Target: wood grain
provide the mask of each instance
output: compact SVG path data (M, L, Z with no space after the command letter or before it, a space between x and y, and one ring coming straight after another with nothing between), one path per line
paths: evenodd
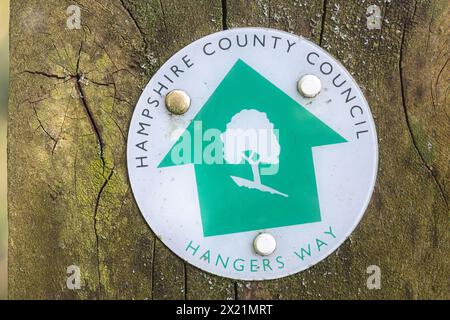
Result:
M366 24L367 1L215 0L100 1L16 0L11 3L11 64L8 133L9 298L85 299L265 299L349 298L356 299L387 298L391 299L450 298L449 213L450 154L449 65L450 7L448 1L371 1L382 9L382 29L369 31ZM255 282L237 282L208 274L181 261L158 240L144 221L133 199L127 176L125 152L128 127L135 104L146 83L164 61L177 51L198 38L223 29L245 26L270 27L301 35L319 44L341 61L362 87L374 115L379 139L380 159L378 180L371 203L362 221L349 239L331 256L304 272L275 281ZM82 30L69 30L66 26L66 7L75 3L82 8ZM80 290L67 290L65 269L72 264L80 266L83 284ZM380 266L382 273L382 289L368 291L366 268L373 264Z

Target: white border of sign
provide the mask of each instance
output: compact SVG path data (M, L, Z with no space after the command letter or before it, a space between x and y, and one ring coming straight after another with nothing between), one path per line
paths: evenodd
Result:
M350 235L361 219L368 205L375 185L378 163L378 146L375 126L370 109L359 87L343 66L324 50L311 42L295 35L281 31L263 28L240 28L218 32L197 40L179 51L168 60L151 79L145 88L135 108L128 134L127 161L129 178L135 199L145 219L158 238L177 255L194 266L217 275L242 280L263 280L280 278L302 271L324 259L338 248ZM192 164L159 169L158 165L180 135L199 111L237 59L241 59L350 142L313 148L314 162L322 221L313 223L230 234L219 236L203 237L196 182ZM191 96L191 106L186 114L179 116L170 115L164 105L164 96L172 89L182 89ZM322 80L322 91L317 97L310 99L302 97L297 90L297 80L306 73L317 75ZM273 235L277 242L277 249L271 256L263 257L256 254L252 247L253 238L261 232L267 232ZM348 82L341 87L333 86L332 80L339 73ZM248 34L248 46L238 47L233 39ZM323 61L329 63L333 69L331 75L326 75L319 70ZM265 46L255 45L251 39L255 34L261 37L266 36ZM220 49L219 41L224 38L231 39L231 47L225 50ZM170 68L174 65L185 71L176 78ZM347 102L349 94L341 92L351 87L350 95L356 97ZM309 56L310 63L307 59L309 52L318 53Z

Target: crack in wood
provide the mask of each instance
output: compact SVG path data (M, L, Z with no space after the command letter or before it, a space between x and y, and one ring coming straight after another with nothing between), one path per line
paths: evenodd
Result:
M98 210L101 197L103 192L110 180L114 172L115 167L113 166L109 174L106 178L101 187L97 195L96 201L95 204L93 222L93 227L96 240L97 265L98 289L98 297L100 300L101 296L101 284L102 284L101 280L100 259L99 241L99 237L97 225L98 217Z
M133 23L135 27L138 31L142 39L143 45L143 49L145 54L144 57L145 61L150 62L150 60L148 56L149 52L149 45L147 41L146 35L144 31L140 25L129 7L125 4L124 0L120 0L120 3L122 7L133 22ZM165 17L164 19L164 26L165 24Z
M227 0L221 0L222 18L222 30L228 30L227 17Z
M101 160L102 166L102 175L105 175L104 174L106 163L104 156L104 143L97 124L95 120L92 112L87 102L85 93L83 88L81 84L82 79L80 74L77 74L76 87L77 90L79 94L80 100L87 114L89 120L93 129L95 135L97 139L99 150L99 156Z
M39 126L46 135L54 142L54 146L56 145L57 141L45 128L42 123L38 114L36 108L34 104L32 104L32 107L34 111L35 116L39 124ZM54 147L53 148L54 150Z
M47 72L37 71L25 70L19 73L20 74L27 73L27 74L43 76L49 78L53 78L61 80L66 80L74 77L70 75L66 76L60 76L55 74L45 73Z
M430 174L432 178L438 189L439 193L444 201L447 208L449 207L447 198L446 198L444 190L437 177L432 167L428 165L419 147L415 137L412 130L411 123L408 112L407 107L405 90L405 86L403 72L404 45L406 29L407 24L406 21L403 27L402 32L400 47L399 70L400 85L401 97L402 105L406 121L407 128L412 141L412 143L422 163L427 170Z
M155 295L155 261L156 243L156 235L154 235L152 243L152 249L151 268L151 293L152 299Z
M167 26L166 20L166 16L163 4L161 0L159 0L159 5L161 10L162 18L163 25L165 30L165 34L167 35L169 34L169 30Z
M323 0L322 18L321 21L321 29L319 37L319 44L322 48L323 44L323 36L324 34L326 17L328 0Z

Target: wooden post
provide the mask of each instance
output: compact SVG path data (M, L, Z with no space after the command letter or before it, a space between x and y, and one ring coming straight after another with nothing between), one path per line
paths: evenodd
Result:
M11 3L11 75L8 128L9 298L70 298L229 299L270 298L293 299L316 298L449 298L450 286L448 275L450 268L448 220L449 222L450 162L449 64L450 8L448 1L371 1L382 9L381 29L368 29L366 21L367 4L359 1L219 0L106 1L16 0ZM280 280L261 282L237 282L205 273L181 261L158 240L146 224L135 203L128 182L125 156L128 125L137 99L151 76L172 54L198 38L223 29L246 26L271 27L301 35L319 44L340 60L361 85L374 115L379 137L380 153L379 175L371 203L362 221L350 238L330 257L304 272ZM369 265L378 265L383 273L381 290L370 290L366 287L367 269ZM77 265L81 273L81 290L69 290L66 285L67 267ZM69 4L81 8L81 29L70 29L67 24Z

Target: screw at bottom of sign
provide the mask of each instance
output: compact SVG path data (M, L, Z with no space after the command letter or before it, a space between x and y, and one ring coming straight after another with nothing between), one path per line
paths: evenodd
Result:
M275 251L276 247L276 241L274 237L270 234L266 233L262 233L255 237L253 244L254 249L256 253L263 256L267 256L271 254Z

